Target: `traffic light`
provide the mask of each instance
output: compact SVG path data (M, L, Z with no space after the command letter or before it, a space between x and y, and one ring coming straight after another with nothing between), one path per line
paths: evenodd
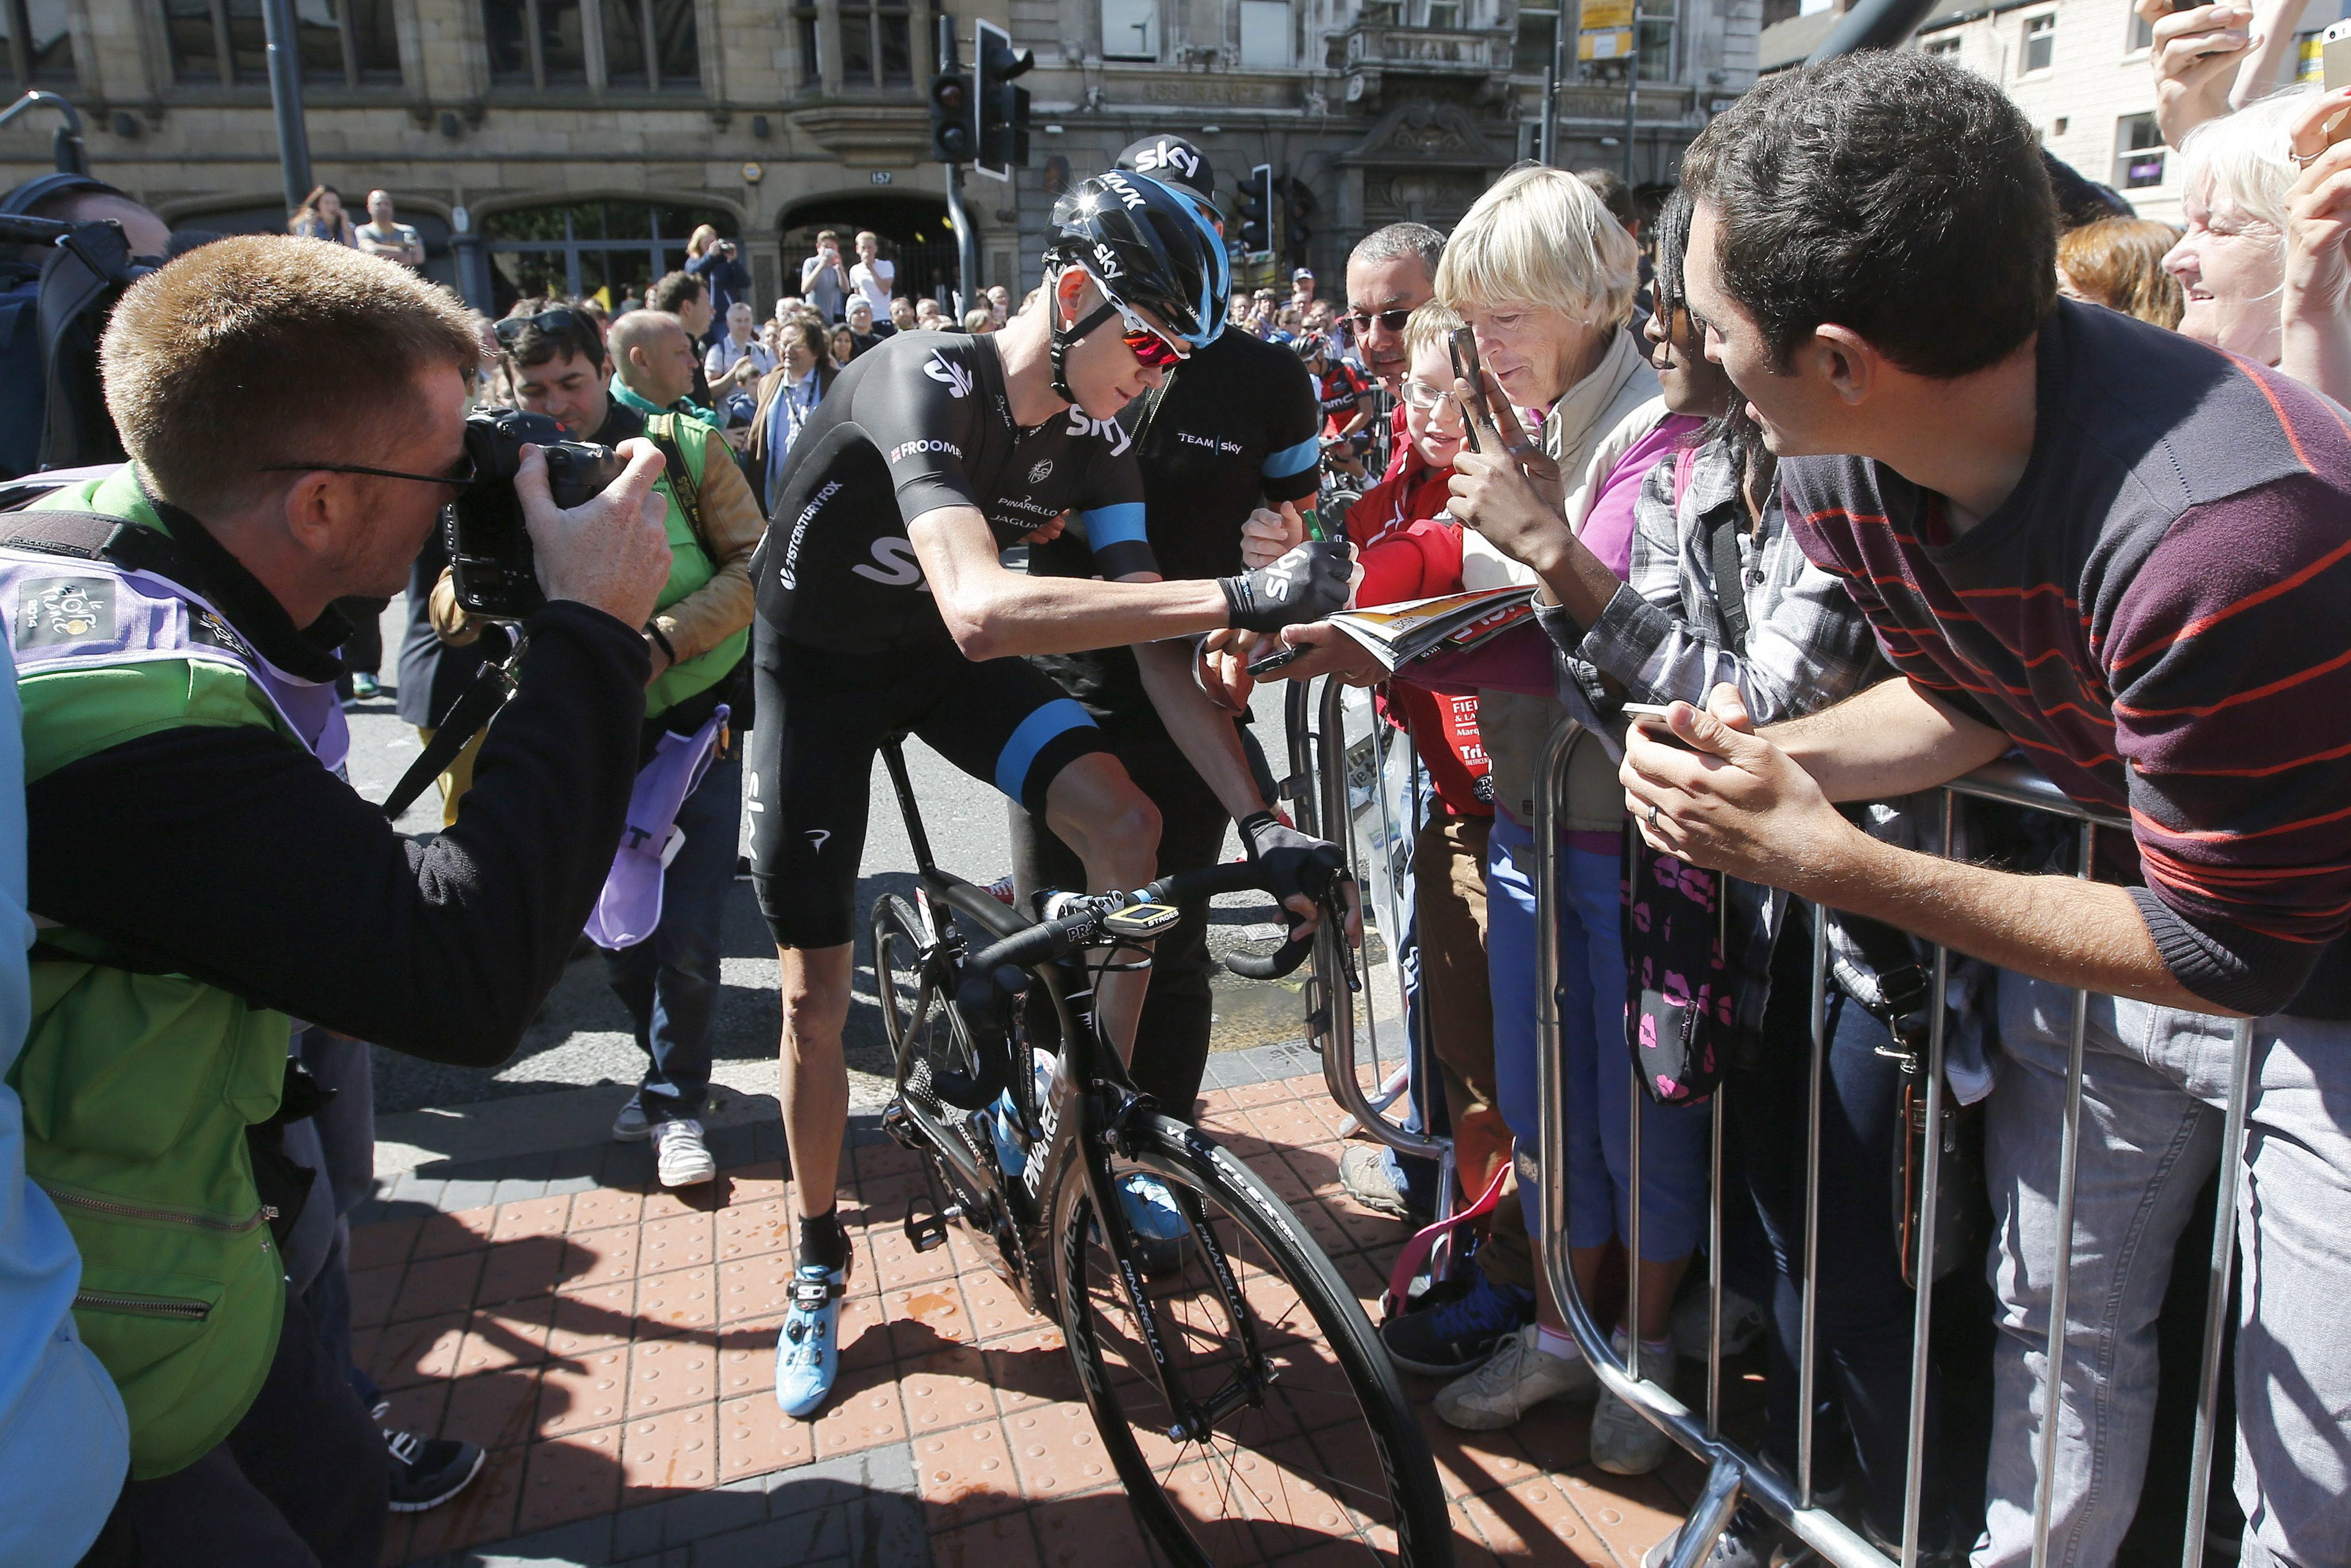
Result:
M1273 170L1270 164L1255 165L1238 193L1241 248L1247 255L1269 255L1273 251L1276 212Z
M1316 202L1310 187L1294 177L1285 176L1280 184L1283 204L1283 248L1285 256L1297 265L1305 265L1312 232L1308 221L1315 210Z
M1035 63L1031 50L1012 48L1008 33L991 22L977 20L974 22L977 72L975 97L977 111L977 142L973 165L977 172L1008 181L1012 167L1029 162L1029 92L1011 79L1029 70Z
M931 160L959 164L970 162L976 146L971 79L958 71L945 71L935 77L930 91Z

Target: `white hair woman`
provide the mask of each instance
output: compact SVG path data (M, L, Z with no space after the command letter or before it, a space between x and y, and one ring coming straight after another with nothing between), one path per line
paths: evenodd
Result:
M1465 215L1448 241L1435 277L1435 299L1461 317L1475 339L1497 419L1479 432L1481 451L1457 455L1448 510L1464 525L1464 586L1534 580L1526 541L1573 537L1604 595L1625 571L1638 480L1659 453L1650 438L1666 414L1656 375L1630 325L1639 260L1635 242L1584 182L1565 171L1530 166L1507 173ZM1631 1065L1625 1043L1625 959L1618 928L1624 796L1605 747L1586 734L1569 756L1561 927L1571 1193L1570 1261L1583 1292L1593 1294L1608 1244L1629 1234ZM1496 791L1486 871L1497 1101L1524 1158L1536 1147L1533 816L1535 759L1562 708L1550 697L1481 687L1478 715ZM1646 1473L1666 1457L1663 1434L1598 1386L1534 1267L1532 1293L1509 1271L1508 1249L1497 1249L1468 1297L1433 1308L1424 1330L1389 1329L1407 1340L1453 1340L1451 1319L1479 1318L1478 1330L1505 1329L1492 1357L1441 1391L1436 1408L1453 1426L1506 1427L1545 1399L1600 1396L1590 1438L1593 1462L1619 1474ZM1705 1112L1643 1103L1641 1321L1619 1330L1660 1346L1671 1301L1706 1215ZM1521 1184L1521 1212L1535 1235L1537 1186ZM1652 1375L1673 1366L1672 1351L1661 1348L1644 1361Z
M2342 402L2351 396L2351 322L2346 317L2351 267L2345 246L2351 235L2351 146L2328 142L2329 123L2351 111L2351 91L2304 88L2290 89L2198 127L2184 139L2183 236L2163 260L2186 295L2181 333L2280 371Z

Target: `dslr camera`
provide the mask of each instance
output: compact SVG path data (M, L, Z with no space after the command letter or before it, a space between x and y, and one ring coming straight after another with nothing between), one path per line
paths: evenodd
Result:
M546 603L536 574L533 549L514 482L526 444L543 447L551 499L559 509L575 508L600 494L622 476L627 461L608 446L564 439L562 427L548 416L514 410L479 410L467 416L464 439L473 477L442 513L441 524L457 602L469 613L494 621L520 622Z

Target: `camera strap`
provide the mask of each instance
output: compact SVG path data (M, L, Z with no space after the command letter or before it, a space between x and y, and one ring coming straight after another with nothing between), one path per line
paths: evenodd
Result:
M715 569L718 563L716 554L711 549L701 512L699 486L676 438L681 416L671 413L647 418L645 436L664 456L666 474L697 546Z
M469 742L485 728L516 687L515 674L525 647L518 637L515 651L504 661L485 663L448 714L420 757L409 768L381 806L387 820L395 822L438 776L446 771Z

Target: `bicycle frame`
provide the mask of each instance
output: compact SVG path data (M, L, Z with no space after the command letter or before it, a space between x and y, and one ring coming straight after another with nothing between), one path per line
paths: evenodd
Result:
M1016 1189L999 1167L992 1147L981 1148L907 1095L904 1067L897 1071L891 1130L902 1144L917 1137L963 1189L938 1217L975 1220L975 1199L999 1247L1008 1281L1028 1292L1031 1304L1059 1323L1062 1306L1053 1278L1032 1278L1031 1256L1050 1259L1054 1199L1072 1159L1081 1161L1090 1202L1151 1358L1152 1375L1167 1410L1181 1412L1173 1437L1204 1434L1239 1403L1254 1402L1272 1380L1236 1277L1196 1197L1179 1185L1171 1187L1211 1269L1225 1309L1245 1350L1245 1370L1236 1380L1206 1407L1183 1395L1125 1226L1110 1220L1121 1213L1111 1155L1133 1155L1128 1126L1157 1106L1134 1087L1117 1052L1102 1040L1081 954L1030 971L1052 1008L1061 1040L1046 1103L1031 1106L1029 1062L1013 1061L1012 1095L1032 1145ZM998 939L1034 925L983 888L936 866L898 743L882 748L915 856L925 963L944 944L933 909L940 904ZM877 987L889 985L876 954Z

